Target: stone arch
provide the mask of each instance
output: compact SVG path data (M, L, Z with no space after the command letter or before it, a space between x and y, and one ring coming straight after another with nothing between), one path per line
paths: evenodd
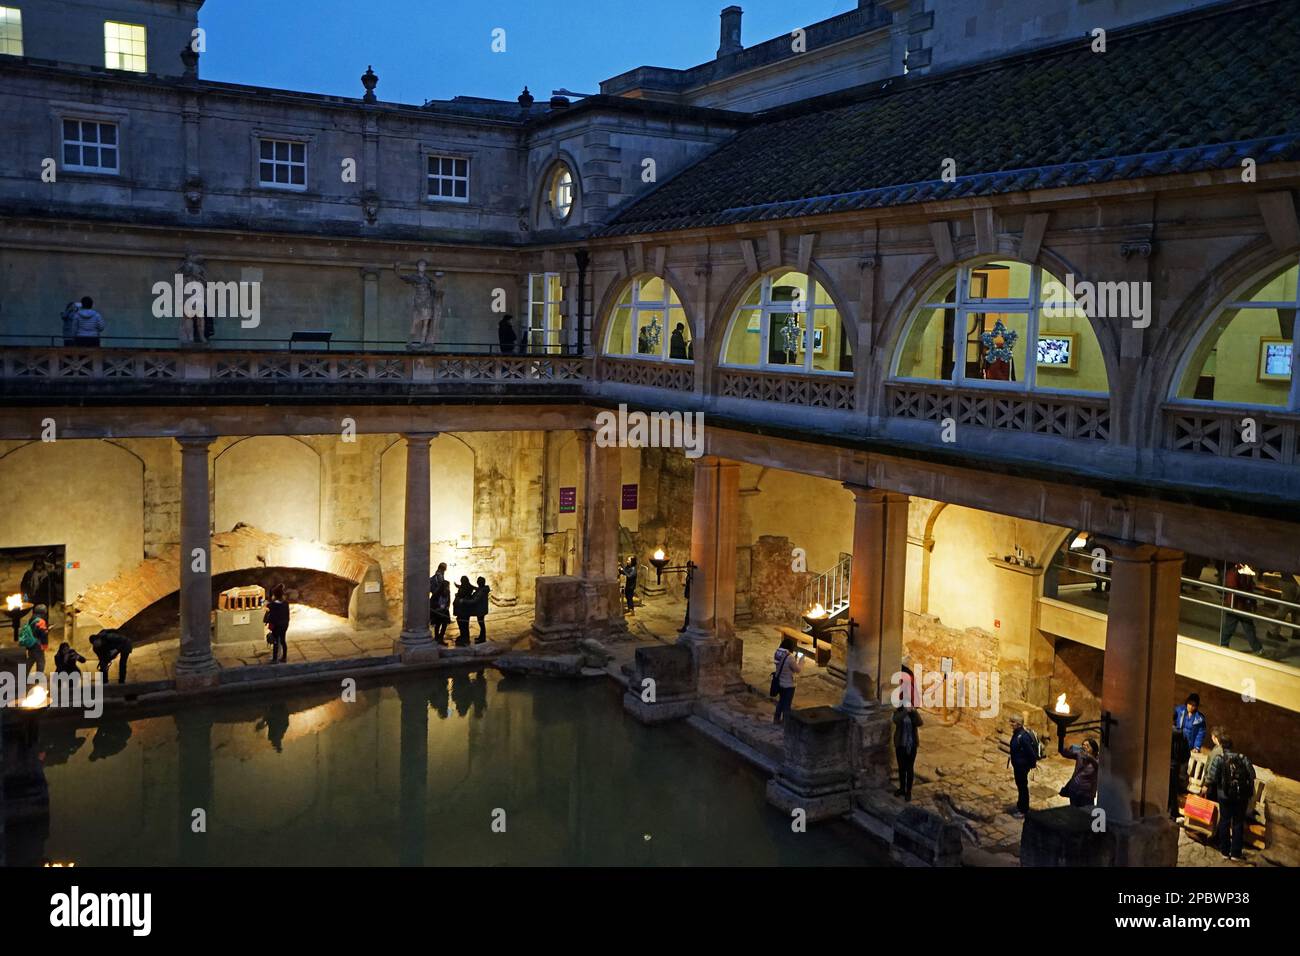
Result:
M262 568L288 568L315 571L345 579L356 585L368 580L382 583L379 563L360 550L282 536L248 526L238 526L230 531L213 535L210 570L213 577L237 571ZM180 578L179 544L173 544L159 557L147 559L88 589L78 603L78 630L120 627L150 606L177 592Z
M135 453L107 440L67 440L25 443L0 456L0 547L63 544L67 563L74 565L65 569L65 595L70 599L94 582L105 580L138 563L144 552L144 463Z
M954 261L944 262L933 256L915 270L894 296L892 305L886 312L875 339L880 344L870 359L868 386L871 392L871 407L884 408L884 385L892 376L893 365L916 310L925 302L925 297L949 275L962 268L988 261L1015 261L1043 269L1058 279L1067 274L1073 274L1078 282L1088 281L1088 277L1062 255L1045 246L1033 260L1021 258L1015 251L1000 248L994 252L978 253L972 237L957 242ZM1109 398L1113 405L1118 397L1116 387L1121 380L1117 330L1089 316L1089 324L1096 338L1105 368Z
M1281 252L1268 239L1262 239L1230 255L1207 274L1174 312L1159 343L1145 362L1142 380L1150 384L1139 400L1151 403L1150 407L1156 407L1171 399L1198 347L1209 332L1225 304L1234 300L1256 281L1295 264L1300 253L1300 246Z
M855 370L863 358L859 354L858 314L854 302L844 294L835 278L813 258L805 269L783 258L781 262L762 268L757 272L740 271L720 297L718 308L713 312L702 347L696 349L696 359L705 358L708 390L712 390L716 370L722 365L721 356L732 320L747 292L767 275L790 271L804 273L810 276L823 287L831 298L853 350Z
M650 277L663 279L677 296L691 330L692 342L699 340L701 319L695 306L680 292L683 287L674 270L665 267L661 274L649 269L630 274L624 269L619 269L615 278L608 284L600 300L593 331L594 353L598 362L607 357L620 358L625 356L609 356L606 352L606 338L616 305L633 280L637 278ZM692 364L698 364L700 356L697 350Z
M227 531L242 523L276 534L312 541L319 539L321 522L321 462L319 453L309 444L289 436L248 436L233 442L216 455L213 462L214 528L218 531Z
M474 518L474 497L477 461L476 451L458 435L442 434L431 441L430 460L430 486L431 504L430 541L473 544ZM380 544L387 546L401 546L404 542L405 478L406 447L404 439L398 438L387 447L380 456Z

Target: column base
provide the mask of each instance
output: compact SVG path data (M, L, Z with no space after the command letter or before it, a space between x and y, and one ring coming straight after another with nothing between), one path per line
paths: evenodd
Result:
M852 774L850 760L850 750L853 731L851 718L831 707L821 706L791 711L785 718L783 759L776 776L767 783L766 796L768 802L787 813L800 809L806 813L807 820L812 822L846 815L851 809Z
M852 722L850 742L850 752L856 785L860 788L884 789L889 787L892 751L892 719L893 707L869 704L863 712L847 712L842 705L834 708L848 715Z
M393 651L402 664L409 664L424 663L437 660L439 656L439 645L433 641L429 634L421 635L417 632L410 634L404 632L393 644Z
M1057 807L1051 809L1029 812L1024 823L1020 845L1021 866L1173 867L1177 865L1178 847L1178 827L1163 814L1125 823L1107 822L1104 832L1094 832L1094 814L1085 808Z
M214 659L209 657L205 660L188 661L182 657L175 666L174 675L176 689L181 692L197 691L213 688L219 685L221 669Z
M691 714L697 696L692 655L689 648L679 645L641 647L637 649L627 690L623 699L624 709L641 723L655 724L685 717Z

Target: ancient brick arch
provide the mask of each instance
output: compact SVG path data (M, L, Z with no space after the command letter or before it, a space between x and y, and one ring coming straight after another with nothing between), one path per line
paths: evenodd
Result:
M260 568L296 568L317 571L343 578L358 584L372 571L378 571L379 563L358 549L325 545L282 536L244 525L237 525L232 531L212 535L211 571L213 576L235 571ZM120 627L150 606L176 592L180 582L179 545L172 545L163 556L146 559L137 566L86 590L78 600L78 628L97 625L103 628Z

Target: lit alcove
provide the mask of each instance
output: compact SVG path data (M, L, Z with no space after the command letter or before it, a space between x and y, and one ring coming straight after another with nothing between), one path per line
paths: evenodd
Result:
M1300 409L1300 401L1293 375L1293 344L1298 301L1297 275L1300 270L1294 260L1281 267L1275 267L1253 281L1216 310L1185 360L1175 382L1175 398L1220 403Z
M693 342L690 327L678 295L662 278L647 275L638 277L628 282L613 310L609 323L605 346L605 354L665 361L690 362L693 357Z
M720 363L725 366L812 373L851 374L853 370L853 352L851 339L834 302L825 288L809 274L792 271L778 271L763 276L749 288L733 315L724 340Z
M967 264L951 271L931 287L911 315L897 351L892 372L899 379L1106 395L1110 391L1104 357L1089 317L1065 284L1046 270L1018 261L1005 260Z
M432 440L430 448L430 541L468 547L472 544L474 493L475 456L473 450L458 437L443 434ZM399 439L386 449L381 458L380 543L386 546L400 546L404 544L406 470L406 443Z
M240 523L280 535L311 541L318 540L320 531L321 485L321 462L317 452L301 441L288 436L256 436L237 441L216 455L214 467L214 527L218 533L230 531Z

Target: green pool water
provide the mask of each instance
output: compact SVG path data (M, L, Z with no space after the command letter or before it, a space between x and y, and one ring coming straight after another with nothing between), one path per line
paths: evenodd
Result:
M490 670L408 678L396 683L358 688L355 702L345 703L337 689L228 699L164 716L102 721L80 727L47 723L40 731L50 795L50 820L44 855L83 866L166 865L862 865L888 862L857 830L838 823L793 833L789 820L764 802L764 777L685 726L644 727L623 714L617 689L609 683L502 677ZM194 833L194 820L203 820L207 832Z

